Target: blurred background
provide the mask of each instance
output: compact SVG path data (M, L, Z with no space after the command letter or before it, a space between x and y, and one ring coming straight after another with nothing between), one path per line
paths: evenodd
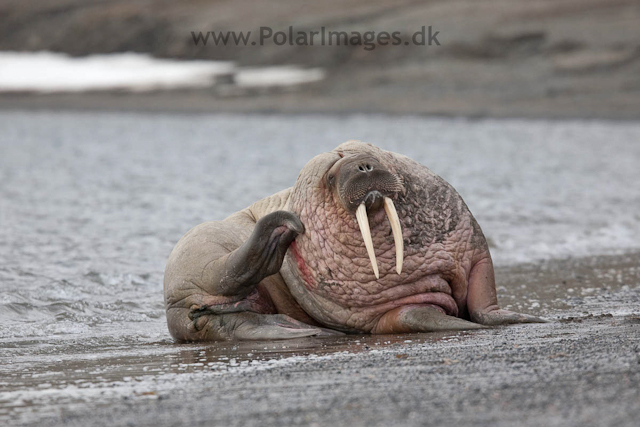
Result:
M344 2L333 0L318 2L291 0L257 1L180 0L4 0L0 5L0 108L82 108L160 111L194 111L344 113L363 112L467 116L636 119L640 116L640 2L633 0L461 0L443 1L375 0ZM261 26L286 32L289 26L306 33L325 27L327 31L365 32L398 31L406 38L425 26L432 26L440 45L378 45L370 50L357 46L275 44L271 38L264 45L196 44L191 33L251 31L256 38ZM68 55L28 55L24 53L47 51ZM83 62L68 59L107 53ZM127 52L143 54L119 56L114 54ZM153 57L171 61L150 61Z

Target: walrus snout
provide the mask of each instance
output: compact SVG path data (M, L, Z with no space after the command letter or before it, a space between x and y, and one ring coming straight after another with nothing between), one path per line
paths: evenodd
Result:
M393 200L396 194L402 190L401 181L397 176L384 167L382 163L371 155L346 157L336 162L327 174L327 182L330 187L334 185L339 199L339 203L348 211L354 214L370 259L374 275L379 279L379 273L376 256L368 219L369 214L384 208L390 223L394 239L396 252L396 270L399 275L402 270L404 251L401 224Z
M341 202L346 210L354 213L361 204L365 203L369 211L382 209L384 197L394 198L395 194L402 189L399 179L382 165L378 160L370 156L355 156L351 158L346 158L341 161L335 175L337 190Z

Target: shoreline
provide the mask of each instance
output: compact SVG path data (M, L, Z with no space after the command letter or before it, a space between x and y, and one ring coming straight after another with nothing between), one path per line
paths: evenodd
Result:
M314 115L331 117L361 115L377 115L393 117L414 117L459 118L471 120L496 119L567 121L587 121L596 120L616 122L637 122L640 118L640 112L622 111L593 112L574 110L555 111L551 109L545 111L541 105L538 111L526 112L505 108L492 111L473 111L468 108L430 108L407 104L401 108L390 109L379 105L371 105L365 108L357 102L352 107L330 105L329 100L302 93L289 93L260 97L217 98L209 95L205 89L201 94L194 91L177 90L151 92L142 94L115 92L58 93L44 94L24 93L18 94L0 93L0 111L20 111L105 112L122 113L129 112L155 114L219 114L242 115L289 115L293 116Z

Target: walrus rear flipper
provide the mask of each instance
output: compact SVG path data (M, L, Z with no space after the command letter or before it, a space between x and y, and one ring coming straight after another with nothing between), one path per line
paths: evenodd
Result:
M203 267L201 276L207 287L207 291L213 295L247 295L262 280L266 277L277 273L280 269L287 249L297 235L304 232L304 227L296 215L286 211L276 211L262 217L255 225L249 238L240 246L225 256L211 261Z
M218 315L208 314L196 318L189 327L191 331L188 340L193 341L249 340L260 340L291 339L312 336L342 335L342 333L308 325L283 314L262 314L251 312L239 312Z
M233 330L233 338L240 340L259 340L282 339L290 339L311 336L343 335L340 332L312 326L298 321L286 315L280 314L273 314L269 315L252 313L245 312L236 314L234 319L235 323ZM229 314L226 320L229 321Z
M190 341L250 340L291 339L310 336L344 335L340 332L306 324L283 314L269 314L254 312L256 306L246 299L234 304L223 304L215 306L207 306L190 310L188 317L191 321L186 325L187 333L183 340Z

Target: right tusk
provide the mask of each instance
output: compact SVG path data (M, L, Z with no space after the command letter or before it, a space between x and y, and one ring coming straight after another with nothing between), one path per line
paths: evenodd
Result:
M367 250L372 266L376 279L379 279L379 272L376 258L371 235L367 214L365 203L361 203L358 207L356 211L356 216L359 227Z
M403 265L403 250L404 252L402 230L399 218L393 202L389 197L384 197L384 205L391 227L395 245L396 255L396 270L399 275L401 273Z

